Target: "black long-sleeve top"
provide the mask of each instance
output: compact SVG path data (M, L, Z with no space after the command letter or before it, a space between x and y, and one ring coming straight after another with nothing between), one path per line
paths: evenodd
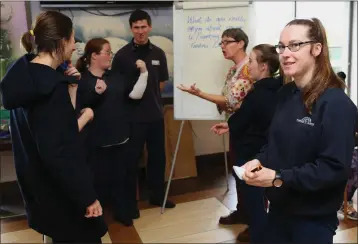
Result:
M230 137L234 146L235 154L238 159L250 160L254 158L258 152L260 152L261 147L267 144L268 130L276 107L277 97L277 92L282 86L282 78L265 78L258 81L254 84L254 89L245 97L241 106L229 119L228 121L230 132Z
M283 211L289 214L316 215L335 214L341 205L351 163L354 144L355 121L357 112L357 108L341 88L331 88L324 91L313 106L312 114L308 113L304 105L302 93L294 83L289 83L280 90L278 105L270 128L268 144L257 157L265 167L281 171L283 180L283 186L279 188L272 187L268 188L266 194L275 210Z
M80 138L76 116L68 90L68 85L77 82L75 78L66 76L48 66L30 62L35 55L25 55L14 64L2 80L0 85L4 107L10 110L11 133L16 173L18 181L24 201L30 227L54 238L62 238L74 234L79 236L86 235L101 237L107 230L102 216L91 220L84 217L87 208L98 198L93 186L90 172L80 148ZM91 228L91 233L82 233L87 228ZM57 221L52 221L55 215Z
M86 107L89 107L93 109L94 113L94 119L90 123L88 127L84 129L86 144L91 147L100 147L118 144L125 142L130 137L130 123L131 109L134 102L129 96L135 83L129 80L121 74L110 71L105 72L102 77L97 77L87 70L82 75L79 85L77 95L77 112ZM103 79L107 85L107 89L101 94L97 94L95 90L96 83L99 78Z

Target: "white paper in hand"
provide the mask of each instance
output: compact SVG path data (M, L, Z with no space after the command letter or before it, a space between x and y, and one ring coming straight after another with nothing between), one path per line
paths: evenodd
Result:
M243 176L245 172L245 169L241 167L235 166L233 166L233 168L236 174L240 180L243 180Z

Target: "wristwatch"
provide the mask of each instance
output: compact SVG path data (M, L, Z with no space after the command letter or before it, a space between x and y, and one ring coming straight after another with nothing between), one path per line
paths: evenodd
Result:
M276 171L275 177L273 181L272 180L272 185L275 187L281 187L283 183L282 176L281 177L281 173L280 171Z

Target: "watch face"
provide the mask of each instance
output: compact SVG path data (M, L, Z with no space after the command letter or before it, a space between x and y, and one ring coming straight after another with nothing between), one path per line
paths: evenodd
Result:
M281 187L283 182L282 181L281 179L275 179L273 183L274 186L277 187Z

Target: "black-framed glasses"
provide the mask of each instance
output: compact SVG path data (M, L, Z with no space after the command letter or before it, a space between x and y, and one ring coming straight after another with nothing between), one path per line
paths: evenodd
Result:
M232 40L223 40L225 41L221 41L219 44L219 46L224 45L225 46L231 43L239 42L240 41Z
M286 47L292 52L297 52L300 48L302 46L306 44L312 43L315 41L304 41L306 42L302 42L292 43L286 46L285 45L281 44L276 45L275 48L276 46L276 51L280 54L282 54L285 50Z

